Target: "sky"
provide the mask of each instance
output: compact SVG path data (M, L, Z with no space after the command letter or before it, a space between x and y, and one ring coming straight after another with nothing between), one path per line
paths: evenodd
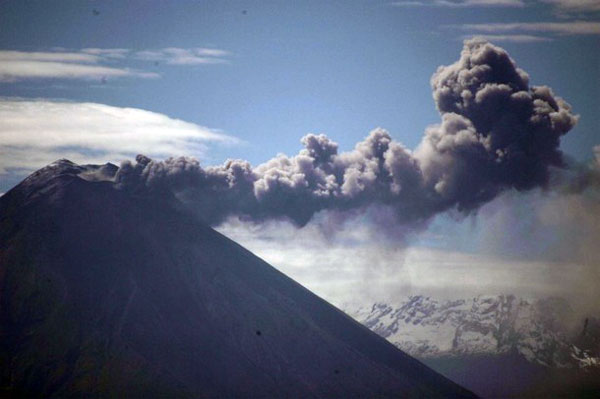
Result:
M392 139L423 159L418 150L427 128L441 122L439 105L432 96L432 76L440 65L451 65L460 58L464 40L477 35L506 50L517 66L528 73L530 86L547 85L570 105L578 123L560 138L560 149L571 164L586 165L596 162L594 147L600 144L600 2L596 0L460 0L252 2L192 1L7 1L0 2L0 192L6 192L31 172L61 157L84 163L123 162L141 153L159 161L171 156L194 156L203 167L222 164L228 159L243 159L255 168L282 153L292 157L302 149L301 138L310 133L324 134L338 145L338 153L350 152L376 128L384 128ZM418 226L372 219L362 204L349 219L335 228L320 208L299 226L279 218L243 222L233 216L219 221L217 228L320 295L333 302L391 300L411 294L458 296L506 292L528 295L560 294L594 302L594 284L600 283L600 257L593 244L600 237L597 190L550 189L537 181L531 187L512 183L482 201L471 203L459 200L421 218ZM466 203L467 211L456 210Z

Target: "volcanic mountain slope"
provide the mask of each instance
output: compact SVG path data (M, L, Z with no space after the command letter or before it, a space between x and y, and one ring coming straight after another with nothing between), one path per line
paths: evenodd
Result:
M104 395L159 397L320 397L335 398L366 397L474 397L471 393L429 369L230 240L197 220L166 192L122 191L111 181L117 169L114 165L80 166L63 159L35 173L0 198L0 383L4 392L44 396Z
M413 296L395 306L383 303L361 308L345 307L347 312L401 349L418 358L433 368L485 397L533 396L557 396L562 391L568 396L577 396L581 393L600 394L600 322L592 317L580 321L567 302L559 298L528 299L518 298L512 295L499 295L444 301L422 296Z

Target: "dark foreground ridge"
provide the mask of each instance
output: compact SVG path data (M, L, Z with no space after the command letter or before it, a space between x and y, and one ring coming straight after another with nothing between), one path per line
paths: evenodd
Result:
M51 396L186 397L350 398L355 397L474 397L471 393L429 369L281 273L245 249L204 224L179 207L175 199L163 191L144 196L118 189L112 181L116 166L79 166L63 159L35 173L0 198L0 394Z

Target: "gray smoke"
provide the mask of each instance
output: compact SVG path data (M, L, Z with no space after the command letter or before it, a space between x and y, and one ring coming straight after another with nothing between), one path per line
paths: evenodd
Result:
M566 160L568 167L557 171L552 174L552 186L562 193L567 195L572 194L589 195L597 192L600 188L600 146L593 147L594 159L588 163L579 162L570 158Z
M323 135L309 134L302 138L303 149L295 156L280 155L254 168L244 160L229 160L220 166L202 168L197 160L185 157L154 161L141 155L136 158L136 163L124 162L116 175L117 182L124 188L169 189L190 204L210 224L217 225L231 215L254 221L286 218L303 227L318 211L354 212L374 206L382 206L391 210L394 223L411 224L426 221L438 213L450 209L469 213L507 189L525 190L548 186L551 168L563 168L565 164L559 145L560 138L576 124L577 120L569 105L545 86L529 87L528 75L516 66L505 50L479 39L466 40L459 60L452 65L439 67L431 80L434 100L441 116L441 123L427 128L421 143L414 152L393 140L386 130L375 129L351 151L338 153L338 144Z

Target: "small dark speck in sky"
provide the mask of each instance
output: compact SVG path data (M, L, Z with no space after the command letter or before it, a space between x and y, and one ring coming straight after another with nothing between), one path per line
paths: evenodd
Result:
M155 66L158 66L159 64L158 60L157 62L156 60L154 63Z
M102 83L100 84L105 84L107 83L107 79L106 77L102 77L100 82Z
M257 330L256 333L257 336L260 336L261 335L261 331L259 330Z
M339 374L339 370L335 369L334 372L335 374Z
M93 9L92 12L94 16L98 16L100 13L100 11L96 9Z
M243 10L242 13L243 15L247 15L247 10Z

